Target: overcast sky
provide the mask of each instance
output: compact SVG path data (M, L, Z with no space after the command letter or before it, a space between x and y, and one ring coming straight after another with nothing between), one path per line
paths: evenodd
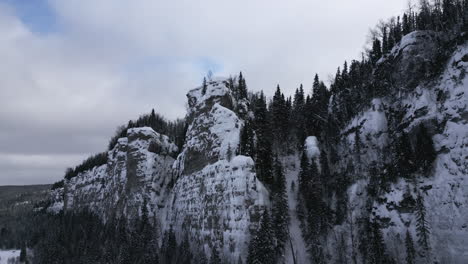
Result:
M171 1L149 0L31 0L27 1L0 0L0 185L51 183L62 178L65 168L75 165L88 155L105 150L108 140L117 126L153 109L169 118L182 117L185 112L186 92L201 83L203 76L211 69L215 75L229 76L242 70L250 90L264 90L270 95L278 82L286 94L291 94L301 82L309 90L316 72L325 80L346 60L359 58L369 30L381 19L401 14L406 6L406 0L245 0L227 1L219 0L199 1L187 0Z

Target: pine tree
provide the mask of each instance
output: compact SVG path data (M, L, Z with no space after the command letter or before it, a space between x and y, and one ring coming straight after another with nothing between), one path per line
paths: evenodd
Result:
M305 103L304 92L302 84L301 84L298 90L297 88L294 97L292 115L292 119L296 134L296 139L299 146L303 144L301 143L305 140L306 136L306 130L304 110L305 110Z
M424 204L424 199L423 197L419 192L417 197L416 204L416 221L417 219L416 227L417 235L419 244L423 250L422 255L425 255L429 250L430 249L429 240L430 231L428 222L426 218L426 210Z
M281 92L280 86L277 84L277 88L272 100L270 113L271 111L272 128L273 134L277 144L281 145L284 141L285 142L288 130L288 118L286 106L286 102L284 96Z
M261 220L260 227L257 231L254 238L250 242L248 255L247 262L249 264L270 264L276 262L276 255L275 248L273 244L274 238L274 232L269 215L268 210L265 209Z
M242 72L240 72L238 82L238 91L239 95L238 99L247 99L247 89L246 82L242 74Z
M382 52L383 54L387 54L389 52L390 46L389 48L389 43L387 33L387 28L388 27L384 26L382 34L383 35L382 40Z
M406 235L405 241L406 251L406 256L405 261L406 259L406 264L415 264L415 252L413 240L409 230L407 230Z
M212 248L212 251L210 259L210 264L221 264L221 259L218 251L214 245Z
M20 255L19 260L20 262L25 263L27 260L26 248L26 244L24 242L21 247Z
M287 241L288 235L289 215L289 211L286 188L286 181L282 167L280 162L276 157L275 162L275 183L274 187L272 217L273 227L276 239L276 251L281 255L284 251L285 245Z
M409 139L408 135L403 131L400 137L397 138L395 144L394 143L395 149L395 165L396 173L398 177L402 177L409 178L411 173L414 171L414 158L413 153Z
M329 184L331 180L331 175L328 160L327 154L322 150L320 154L320 165L321 169L320 172L321 180L325 187L330 187Z
M269 122L267 115L267 111L265 98L262 92L255 100L255 107L254 112L255 120L254 122L256 126L255 130L257 138L256 151L256 169L258 177L262 182L268 185L273 184L273 177L272 166L273 162L272 155L272 139Z
M379 224L375 219L370 226L370 231L371 243L369 243L368 256L370 264L382 264L393 263L392 259L387 255L385 245L382 232Z
M204 77L202 87L202 95L205 95L207 90L207 84L206 77Z
M381 42L380 40L376 38L377 39L374 39L372 48L370 56L371 61L374 65L382 56Z
M309 161L307 155L305 151L303 151L301 158L300 164L299 181L299 191L301 195L302 195L308 192L308 188L311 181L311 178L309 170L310 166L309 165Z
M183 264L188 264L192 263L192 259L193 255L191 254L190 243L188 235L188 233L186 233L179 247L178 252L178 263Z
M407 14L405 13L403 16L402 33L404 35L406 35L410 33L411 31L411 26L409 18Z
M240 155L250 156L251 157L255 157L255 149L254 134L252 126L250 121L246 120L243 127L242 127L240 139Z
M166 264L171 263L173 263L173 261L176 257L177 256L176 252L177 248L177 243L174 231L173 230L172 225L169 230L164 233L161 249L160 258L161 258L160 263Z

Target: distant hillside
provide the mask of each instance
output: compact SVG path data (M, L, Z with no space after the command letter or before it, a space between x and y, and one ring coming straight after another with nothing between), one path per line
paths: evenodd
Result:
M25 225L23 222L28 219L26 216L32 212L32 209L35 203L45 198L49 189L50 191L51 185L29 185L25 186L0 186L0 248L5 247L10 248L20 240L25 231Z

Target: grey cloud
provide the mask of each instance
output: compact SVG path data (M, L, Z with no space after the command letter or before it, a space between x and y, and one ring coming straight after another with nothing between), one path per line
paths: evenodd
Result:
M59 31L42 34L33 33L18 18L11 7L0 4L0 55L2 59L0 66L0 175L0 184L51 182L61 177L65 168L88 154L104 150L115 127L153 108L170 118L182 117L185 112L185 92L200 82L207 69L200 66L199 58L208 58L223 67L215 74L228 76L242 70L247 78L249 88L253 90L265 89L269 95L279 82L286 93L291 93L301 82L309 89L316 71L325 79L346 59L358 58L366 37L367 30L381 19L401 13L406 5L406 0L391 1L385 0L328 1L306 0L280 1L263 0L217 1L160 1L146 0L134 1L50 0L49 4L54 10ZM34 160L47 160L48 156L69 158L56 158L54 163L40 168L34 167ZM1 160L18 156L27 157L24 163L7 164Z

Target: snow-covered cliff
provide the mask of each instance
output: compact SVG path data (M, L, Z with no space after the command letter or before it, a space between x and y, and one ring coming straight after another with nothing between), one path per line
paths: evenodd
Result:
M81 173L77 176L65 182L63 193L63 209L70 210L90 209L105 220L111 217L120 217L124 215L130 219L138 214L141 207L146 199L150 211L154 213L165 204L165 199L170 191L168 187L172 179L172 168L177 151L177 147L169 141L168 137L160 134L147 127L129 129L125 138L120 138L117 144L108 154L108 160L106 164ZM58 209L55 205L51 208Z
M63 189L54 190L51 195L50 211L90 209L104 220L123 217L130 220L141 213L141 206L146 202L150 215L155 216L159 221L162 233L172 227L179 239L188 232L192 241L209 255L212 248L216 248L225 259L236 261L241 257L245 259L251 231L256 230L261 214L268 202L268 192L256 177L254 162L250 157L236 155L239 143L240 132L243 122L233 110L236 103L226 79L219 78L208 82L205 92L202 87L191 90L187 95L189 108L188 117L189 125L184 146L177 158L178 149L166 135L162 135L147 127L127 129L127 137L120 138L114 148L108 152L108 163L80 173L75 177L65 181Z
M398 263L405 263L405 236L407 229L416 239L416 216L414 204L418 193L423 196L431 233L430 240L431 255L426 258L419 258L418 263L424 263L429 259L441 263L466 263L468 256L468 124L468 78L465 74L468 70L468 43L458 46L447 63L443 72L435 80L427 81L415 76L415 72L425 72L420 69L433 60L435 51L439 48L434 41L438 36L432 32L417 32L405 36L386 58L378 62L383 65L389 60L396 69L402 92L373 100L370 108L355 117L342 132L342 140L338 147L339 161L336 168L339 173L349 169L348 164L353 164L353 183L347 190L348 207L346 219L341 225L335 226L328 236L328 257L336 262L343 250L348 257L355 255L358 263L363 261L359 256L359 227L363 219L377 219L381 223L388 252ZM437 155L432 171L425 173L416 173L416 180L400 179L386 190L379 193L377 199L370 199L369 193L370 167L380 165L386 162L391 143L389 137L390 109L405 112L400 125L404 132L408 134L412 142L417 141L416 137L420 124L424 124L432 137ZM410 87L415 79L419 79L415 88ZM355 144L358 136L361 143Z
M233 110L236 103L233 98L225 80L219 79L208 83L205 95L202 87L190 91L188 95L189 105L190 124L187 132L185 145L174 166L179 177L167 202L167 206L163 218L163 227L167 229L171 224L180 235L189 231L192 239L198 241L204 248L215 247L230 261L237 261L240 257L245 260L251 230L255 231L260 219L261 214L268 201L268 192L256 177L254 163L250 157L236 156L239 143L240 132L243 122Z

